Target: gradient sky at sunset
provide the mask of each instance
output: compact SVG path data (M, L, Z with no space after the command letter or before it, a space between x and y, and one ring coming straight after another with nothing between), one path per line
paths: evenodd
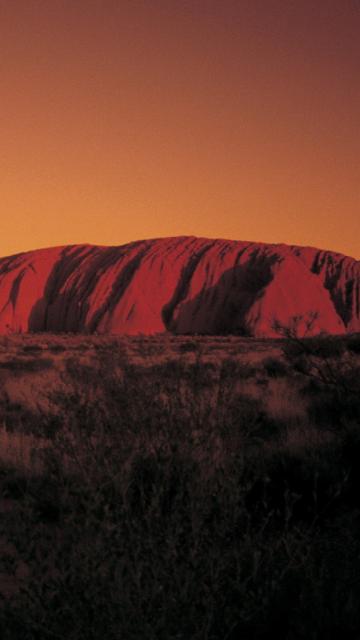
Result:
M318 246L360 257L360 0L0 0L0 185L1 189L0 256L43 246L73 243L121 244L132 240L173 235L192 235Z

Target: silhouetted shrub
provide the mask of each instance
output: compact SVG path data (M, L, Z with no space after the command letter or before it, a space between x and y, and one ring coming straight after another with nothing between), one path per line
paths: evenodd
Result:
M180 343L178 348L180 353L185 353L194 352L198 351L199 347L199 343L192 341L187 341L187 342Z
M360 425L360 396L353 394L344 394L338 393L334 390L325 387L315 395L313 397L308 410L309 419L318 425L324 428L340 431L344 429L348 424L355 421Z
M359 334L351 336L346 343L347 349L351 352L356 354L360 354L360 334Z
M59 344L55 344L53 345L49 345L49 348L48 348L51 353L63 353L65 350L66 352L66 347L63 345Z
M284 362L276 358L272 357L267 357L263 362L263 366L268 376L276 378L285 376L289 373L287 368Z
M35 344L31 344L27 345L24 345L23 348L23 352L26 353L38 353L42 351L43 350L42 346Z
M310 357L310 356L324 359L331 358L340 358L343 354L345 350L345 345L342 337L332 336L313 336L315 337L303 338L293 338L289 337L285 342L283 346L284 355L291 360L297 357L303 356Z
M305 349L307 354L321 358L339 358L343 354L345 350L345 346L342 338L331 336L327 336L325 337L314 337L305 339L304 342Z
M26 373L35 373L43 371L48 369L53 366L53 360L49 358L43 358L28 360L30 359L24 359L14 358L11 360L0 362L0 369L8 370L13 372Z

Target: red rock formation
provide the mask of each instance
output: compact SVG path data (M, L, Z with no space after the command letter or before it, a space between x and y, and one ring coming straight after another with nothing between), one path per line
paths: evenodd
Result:
M360 262L337 253L293 246L185 237L178 237L137 242L118 247L70 246L34 251L0 259L0 333L36 331L147 334L168 331L179 333L249 333L256 336L274 336L274 321L290 327L296 317L301 318L298 327L300 334L305 332L307 319L316 315L310 332L342 333L360 331Z

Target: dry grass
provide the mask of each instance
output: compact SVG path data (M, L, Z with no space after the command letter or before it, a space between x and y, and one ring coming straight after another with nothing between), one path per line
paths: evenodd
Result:
M0 578L6 598L0 603L0 628L5 639L44 640L67 637L71 640L126 639L169 640L235 640L239 638L293 640L360 637L360 548L359 499L360 403L357 344L353 338L351 351L323 342L297 343L282 354L283 342L203 337L106 338L98 336L16 336L0 342L1 406L3 426L0 433L0 541L4 544ZM6 362L52 358L52 366L45 372L6 366Z
M29 475L34 475L40 472L43 468L43 464L41 458L41 452L49 443L48 439L36 437L32 434L28 434L21 431L9 431L3 424L0 428L0 468L15 468L20 474Z
M291 426L300 423L306 423L307 419L307 405L305 399L300 393L299 386L295 381L288 378L283 378L279 379L271 379L267 386L265 394L265 403L268 414L272 419L283 422Z

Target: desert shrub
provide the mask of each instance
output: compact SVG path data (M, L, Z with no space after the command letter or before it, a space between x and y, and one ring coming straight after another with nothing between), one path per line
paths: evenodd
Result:
M302 357L304 354L305 349L304 342L300 340L296 339L288 339L283 342L283 351L284 355L289 361L293 363L296 359Z
M304 339L304 343L306 350L306 354L316 356L320 358L338 358L344 353L345 349L344 343L342 339L337 337L331 336L323 336L319 337L315 337Z
M35 344L27 344L23 346L23 352L26 353L38 353L42 351L42 346Z
M323 385L321 389L314 394L309 404L308 413L310 420L316 424L324 428L340 431L346 428L348 424L355 421L360 425L360 399L358 395L347 391L342 393L340 389L330 389Z
M257 368L249 362L245 362L241 361L236 358L229 358L231 357L222 359L220 367L220 376L227 378L231 382L235 383L237 379L238 380L247 380L255 376L257 372Z
M306 339L288 339L284 346L284 353L290 366L296 371L304 376L307 381L302 390L309 400L309 420L322 427L338 430L345 429L347 424L360 421L360 369L358 364L353 360L343 356L344 343L337 338L321 338Z
M324 390L324 384L322 380L315 377L305 378L304 384L301 386L300 391L301 395L311 398Z
M11 360L0 362L0 369L4 369L9 371L21 373L35 373L43 371L48 369L53 366L53 361L51 358L25 359L21 359L16 357Z
M179 352L182 353L196 352L199 348L199 343L194 341L187 341L179 344L178 347Z
M283 345L283 349L285 356L292 360L292 359L303 355L307 357L314 357L323 359L334 358L340 358L343 354L345 350L345 345L342 337L332 336L318 336L303 338L304 339L289 336L285 341Z
M0 419L9 431L14 431L26 433L31 433L33 425L36 425L39 419L39 415L21 402L12 402L6 394L4 394L0 401Z
M355 354L360 354L360 334L355 334L357 335L352 335L346 342L346 346L348 350L349 351Z
M66 346L59 344L50 344L48 348L48 350L52 353L62 353L67 350Z
M249 380L257 375L258 371L258 367L247 362L238 362L238 364L236 372L236 378L240 380Z
M284 362L276 358L272 357L268 357L263 361L263 365L264 369L268 376L276 378L285 376L289 373L287 368Z
M14 500L18 500L26 495L28 486L28 479L22 474L14 468L8 467L2 467L0 470L0 493L1 497L6 499L10 498Z

